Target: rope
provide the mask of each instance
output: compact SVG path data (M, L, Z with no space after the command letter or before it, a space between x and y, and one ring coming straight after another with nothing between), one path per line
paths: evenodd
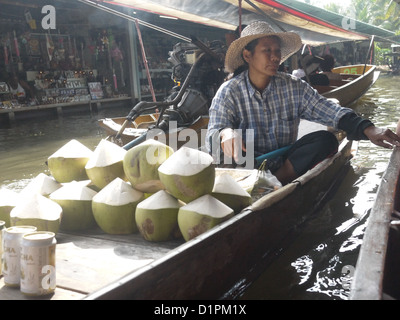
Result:
M148 65L148 61L146 55L143 42L142 39L141 32L140 30L138 21L136 19L135 23L141 48L143 62L145 66L146 72L147 77L150 88L150 89L152 96L154 102L156 102L156 99L154 90L153 86L149 69Z

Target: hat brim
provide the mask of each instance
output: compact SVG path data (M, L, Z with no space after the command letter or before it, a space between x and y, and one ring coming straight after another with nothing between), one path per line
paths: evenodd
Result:
M245 64L245 61L243 60L242 53L247 44L256 39L271 36L275 36L281 39L281 59L280 63L282 63L288 59L292 55L302 48L302 43L301 39L299 35L293 32L278 32L276 33L269 33L250 35L242 37L232 42L227 51L225 59L225 68L227 72L234 72L236 69Z

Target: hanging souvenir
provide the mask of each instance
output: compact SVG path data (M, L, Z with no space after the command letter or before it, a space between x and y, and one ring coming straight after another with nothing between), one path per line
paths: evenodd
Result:
M81 43L81 61L82 69L85 69L85 65L84 54L84 45L82 41Z
M29 10L26 10L24 14L25 15L25 19L28 24L32 30L36 30L36 21L33 19L31 14Z
M36 38L32 38L28 40L28 45L27 43L28 48L27 50L29 55L39 56L41 54L40 47L40 43L38 39Z
M4 62L7 67L9 63L8 55L8 51L7 46L5 41L3 42L4 54Z
M13 33L14 37L14 43L16 55L19 61L20 57L20 53L19 49L18 40L16 35L16 31L14 29Z
M47 52L49 60L50 61L52 61L54 50L54 44L49 33L46 33L46 44Z
M113 67L113 79L115 91L118 91L117 78L115 73L115 69Z

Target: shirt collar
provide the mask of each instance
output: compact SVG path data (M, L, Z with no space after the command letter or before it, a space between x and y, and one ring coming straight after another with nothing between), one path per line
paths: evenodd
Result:
M282 78L282 73L281 75L279 71L277 74L277 75L271 77L271 81L270 82L264 90L263 89L262 96L264 96L272 92L276 89L276 78ZM250 95L253 96L258 92L251 83L248 74L248 70L247 70L243 73L244 75L244 79L246 83L247 88Z

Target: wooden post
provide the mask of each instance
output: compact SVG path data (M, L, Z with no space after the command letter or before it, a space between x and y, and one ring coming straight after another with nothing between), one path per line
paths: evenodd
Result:
M128 30L129 52L128 59L130 82L131 92L131 96L133 101L136 99L141 101L140 80L140 76L139 78L140 73L138 64L139 58L137 52L136 34L135 27L134 23L131 21L127 21Z

